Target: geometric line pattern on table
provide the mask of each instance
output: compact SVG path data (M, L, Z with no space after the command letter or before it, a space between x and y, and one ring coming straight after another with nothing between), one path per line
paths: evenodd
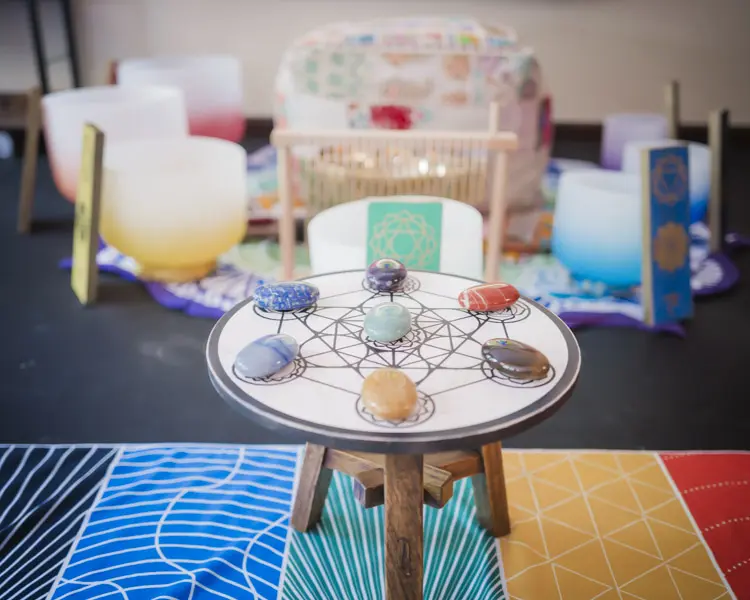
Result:
M305 533L292 532L282 596L283 600L381 600L384 588L383 507L364 509L353 497L350 477L335 471L321 518L316 527ZM466 479L455 483L453 498L440 510L424 507L424 600L502 600L506 597L503 589L502 572L494 540L476 521L474 499L471 482Z
M511 521L511 534L499 541L509 597L530 600L541 598L548 600L588 599L611 600L618 598L649 600L729 600L732 596L715 566L709 551L693 524L655 453L575 452L528 452L503 452Z
M116 461L108 479L69 558L51 600L125 597L131 600L161 599L277 598L286 548L297 452L296 447L225 447L197 446L173 447L133 446L125 449Z
M523 298L505 310L487 313L468 311L458 305L457 294L475 281L458 276L423 272L409 275L401 292L379 293L368 288L359 271L348 271L311 277L305 281L319 286L320 294L316 305L298 311L276 312L263 310L251 301L240 303L219 321L209 337L207 351L210 377L221 396L234 405L276 426L307 431L316 443L334 445L345 438L360 450L379 451L379 441L428 452L430 443L442 450L466 442L478 444L504 426L517 430L534 417L537 421L567 398L579 373L580 355L571 332L546 310ZM412 379L422 393L420 409L405 421L374 420L359 404L362 381L373 371L387 367L400 369ZM543 380L516 380L488 367L481 353L482 344L491 337L526 338L530 335L547 352L552 366ZM254 379L239 377L233 366L236 355L254 337L270 333L285 333L295 338L299 345L298 357L291 365L268 378ZM386 344L371 341L364 332L364 318L375 305L394 300L409 311L414 327L404 338ZM461 407L468 389L476 408L468 411ZM399 427L412 429L402 433ZM521 328L509 333L519 323Z
M660 455L664 464L706 543L711 550L718 566L739 600L750 600L750 452L738 453L717 452L705 453L683 452L677 453L671 452Z
M93 502L116 450L108 447L88 446L40 446L0 446L0 597L4 600L40 600L47 597L77 534L87 511Z
M554 378L554 369L541 381L516 380L484 367L484 359L479 353L469 354L461 349L470 340L489 322L501 323L506 337L510 337L505 324L524 320L531 313L528 305L521 300L507 309L493 313L467 311L457 305L453 308L430 308L413 293L419 290L418 280L410 276L401 291L393 293L379 292L362 286L370 294L351 306L314 306L304 310L289 312L268 312L254 306L255 313L263 318L278 322L278 333L282 332L285 321L293 320L304 326L311 336L301 342L299 354L304 357L304 369L297 376L359 397L359 391L340 387L327 381L316 379L315 370L320 369L354 369L363 380L374 368L407 368L420 374L413 382L418 386L438 370L475 370L478 375L476 380L445 391L467 387L485 379L490 379L504 385L523 387L533 387L544 385ZM375 304L388 301L397 302L410 310L413 326L412 331L401 339L388 343L378 343L366 337L363 326L366 314ZM291 367L275 375L264 379L268 382L288 381ZM464 360L460 367L450 366L446 361L452 356L461 356ZM319 346L314 353L305 352L305 345ZM384 425L397 426L404 421L382 421ZM427 291L423 293L451 300L456 299ZM319 301L334 297L321 297ZM257 380L249 382L264 383Z

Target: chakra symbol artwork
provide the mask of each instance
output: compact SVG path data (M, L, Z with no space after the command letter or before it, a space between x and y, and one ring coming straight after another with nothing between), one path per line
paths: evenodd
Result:
M248 378L234 369L234 377L245 384L244 391L264 405L299 411L300 418L312 418L328 422L352 418L367 421L363 428L411 428L432 420L450 403L464 403L473 398L478 402L505 403L510 413L518 409L513 390L531 390L522 393L520 407L545 393L542 388L552 385L557 376L553 360L549 369L536 378L514 377L512 373L495 368L482 353L482 345L491 338L522 338L526 326L538 336L548 330L557 340L553 344L564 344L564 338L555 324L536 307L523 298L500 310L482 312L463 307L458 300L459 293L472 285L462 277L410 271L399 290L390 292L377 291L364 275L364 270L310 277L309 282L321 290L315 303L302 309L282 312L264 309L255 302L243 309L242 332L291 335L300 347L295 359L275 373L264 377ZM381 369L395 369L403 372L416 385L417 397L412 413L404 417L390 419L381 411L372 412L373 401L362 397L363 383L372 373ZM394 303L409 311L412 327L402 338L387 342L370 339L364 322L372 309L385 303ZM353 411L343 416L326 413L332 406ZM454 418L445 413L437 420Z

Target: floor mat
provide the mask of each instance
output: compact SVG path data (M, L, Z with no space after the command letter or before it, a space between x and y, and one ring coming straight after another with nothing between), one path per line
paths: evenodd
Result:
M107 598L195 600L249 598L308 600L381 599L383 592L382 508L363 511L350 494L349 479L335 475L320 525L307 534L293 533L288 524L299 448L287 446L150 445L103 448L31 447L0 450L0 533L0 597L4 600L90 600ZM750 454L698 453L506 451L504 457L513 532L498 542L476 525L473 495L468 479L457 483L452 501L441 511L425 508L425 598L434 600L675 599L683 600L749 598L750 530L747 512Z
M721 575L663 468L659 457L654 453L536 452L507 452L505 461L512 530L500 543L509 596L520 600L553 599L593 599L638 598L643 600L730 599Z
M665 465L681 494L701 533L711 549L728 582L740 598L750 598L750 453L709 453L696 455L692 453L672 453L663 455Z

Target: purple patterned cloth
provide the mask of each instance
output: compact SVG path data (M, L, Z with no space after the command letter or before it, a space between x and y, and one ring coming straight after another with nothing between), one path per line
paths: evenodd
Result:
M640 317L641 311L636 289L625 294L596 289L579 282L572 283L564 268L549 258L554 264L539 267L531 263L520 270L532 272L536 279L526 277L524 282L512 281L523 293L541 303L560 316L571 328L596 327L624 327L668 333L685 336L685 328L680 324L652 327L646 325ZM256 287L274 278L266 278L231 264L220 264L214 273L199 281L176 284L144 282L145 287L155 301L167 308L181 311L192 317L217 319L234 305L252 295ZM710 254L708 250L708 229L701 224L692 226L691 262L693 271L691 282L695 298L723 293L731 289L739 280L739 272L726 253ZM97 258L100 272L113 274L130 281L138 281L137 266L133 260L101 242ZM750 238L737 234L727 234L727 252L750 247ZM60 262L60 268L70 269L72 262L69 257Z

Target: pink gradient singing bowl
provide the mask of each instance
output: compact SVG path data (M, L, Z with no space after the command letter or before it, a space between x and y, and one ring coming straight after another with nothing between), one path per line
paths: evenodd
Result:
M246 124L243 107L242 66L238 59L227 55L206 55L202 56L182 56L127 59L119 63L117 70L117 82L123 86L138 86L146 84L177 86L184 92L185 96L191 135L214 137L237 142L244 136Z
M49 94L43 98L44 132L54 180L59 191L69 202L75 202L81 158L84 125L91 122L105 133L105 144L116 142L141 139L158 139L184 137L188 135L187 116L182 92L176 88L153 86L145 86L138 88L123 88L119 86L103 86L73 89Z

